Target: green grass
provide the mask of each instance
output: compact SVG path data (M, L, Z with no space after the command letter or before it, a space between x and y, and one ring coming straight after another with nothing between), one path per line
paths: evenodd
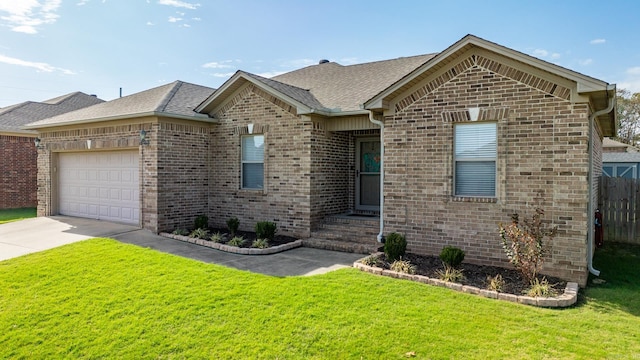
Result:
M16 221L28 218L36 217L36 208L20 208L18 209L4 209L0 210L0 224L9 222Z
M467 358L553 359L640 358L640 330L637 259L640 246L603 251L598 263L607 282L587 291L577 307L561 310L543 309L482 298L446 289L372 275L352 269L345 269L319 276L282 278L264 276L199 262L105 239L93 239L38 253L0 262L0 358L127 358L311 359L403 359L408 352L414 352L419 359ZM635 273L619 275L614 265L624 270L635 269ZM628 269L619 264L631 262Z

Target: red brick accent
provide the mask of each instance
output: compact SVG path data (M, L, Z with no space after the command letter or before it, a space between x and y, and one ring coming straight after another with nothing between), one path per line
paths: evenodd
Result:
M33 137L27 137L0 135L0 209L31 207L35 207L37 201L36 196L37 185L36 181L37 171L37 153Z

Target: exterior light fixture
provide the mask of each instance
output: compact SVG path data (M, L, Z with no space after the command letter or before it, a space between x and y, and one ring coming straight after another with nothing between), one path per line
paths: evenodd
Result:
M39 148L41 141L42 140L38 137L37 136L34 140L35 147L38 148Z
M141 130L140 131L140 145L147 145L149 144L149 140L147 138L147 132L143 129Z

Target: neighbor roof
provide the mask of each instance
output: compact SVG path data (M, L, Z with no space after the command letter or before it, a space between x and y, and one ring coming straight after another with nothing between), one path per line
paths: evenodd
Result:
M640 152L631 152L609 153L605 152L602 154L603 158L603 163L623 163L625 162L640 163Z
M333 62L324 62L280 75L269 79L250 73L239 71L206 100L198 106L197 111L210 113L224 103L225 99L236 91L247 82L251 82L264 90L280 97L298 107L299 112L318 112L328 114L343 114L355 111L362 111L361 105L367 100L399 80L408 73L432 58L436 54L428 54L346 66Z
M209 120L206 116L193 112L194 108L211 94L215 89L199 85L178 81L174 82L127 96L82 109L28 124L25 128L34 129L73 124L132 118L146 116L166 116L178 118L201 120Z
M104 102L104 100L100 99L93 95L88 95L81 92L74 92L41 102L35 102L29 101L3 108L0 108L0 132L9 132L16 133L35 134L34 131L23 130L23 126L29 123L62 114Z

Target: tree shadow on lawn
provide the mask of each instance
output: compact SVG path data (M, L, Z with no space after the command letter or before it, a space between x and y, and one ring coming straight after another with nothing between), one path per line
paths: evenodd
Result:
M640 245L610 242L606 242L602 248L596 249L593 263L595 268L600 270L600 276L589 275L588 283L583 295L579 299L579 306L587 304L601 312L608 312L614 309L620 310L635 316L640 316L640 271Z

